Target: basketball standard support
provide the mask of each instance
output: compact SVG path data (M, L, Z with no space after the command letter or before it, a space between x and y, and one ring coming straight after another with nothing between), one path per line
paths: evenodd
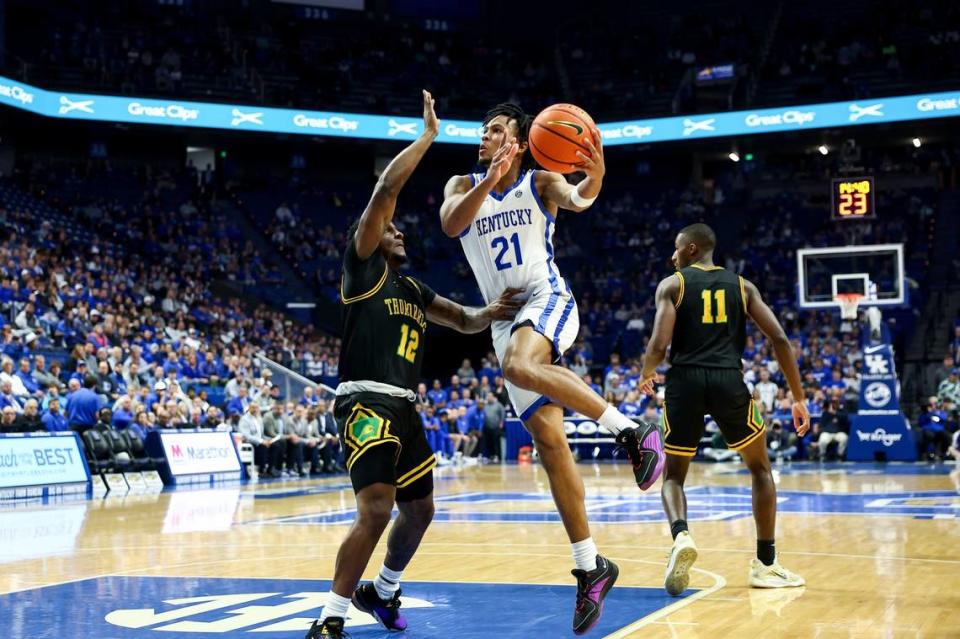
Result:
M858 413L851 419L850 434L847 450L847 459L863 461L878 460L912 461L916 459L916 450L907 420L900 411L897 379L892 347L888 344L875 344L864 348L864 365L860 383L860 395Z

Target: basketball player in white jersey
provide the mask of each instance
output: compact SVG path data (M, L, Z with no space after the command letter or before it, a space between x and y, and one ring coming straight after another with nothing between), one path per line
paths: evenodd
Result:
M599 620L603 599L618 575L617 566L599 554L590 534L584 503L584 488L563 430L563 406L595 420L615 435L632 460L637 483L646 490L661 474L665 459L657 427L640 427L596 394L574 372L555 364L575 340L579 329L579 315L572 292L554 264L553 235L558 210L585 211L599 194L605 169L599 131L582 132L591 156L580 155L586 177L574 188L561 174L533 169L527 153L530 117L514 104L500 104L485 115L478 162L487 172L453 177L447 182L441 212L442 229L449 237L459 238L484 298L489 301L507 287L524 290L525 304L514 320L491 324L494 348L502 366L511 403L533 439L548 477L555 502L573 548L578 588L573 628L577 635L587 631Z

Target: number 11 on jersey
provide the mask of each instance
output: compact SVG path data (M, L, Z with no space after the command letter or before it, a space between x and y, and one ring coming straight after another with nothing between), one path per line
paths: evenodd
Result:
M702 291L703 309L702 323L706 324L719 323L727 323L726 304L725 297L726 291L722 289L714 291L706 290ZM713 297L716 301L717 313L714 317L713 308Z

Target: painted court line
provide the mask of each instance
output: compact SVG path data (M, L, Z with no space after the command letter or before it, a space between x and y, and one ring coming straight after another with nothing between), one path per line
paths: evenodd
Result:
M692 568L691 572L697 572L711 577L715 580L712 586L701 590L640 619L625 627L604 637L604 639L623 639L646 626L658 622L662 619L696 602L717 592L726 586L726 581L721 575L698 568ZM616 559L618 561L651 564L655 562L631 559Z

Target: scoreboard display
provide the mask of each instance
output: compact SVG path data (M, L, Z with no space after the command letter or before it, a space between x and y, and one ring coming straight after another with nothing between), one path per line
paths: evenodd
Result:
M856 178L839 178L832 181L832 203L831 218L837 220L864 219L872 219L876 217L874 194L875 188L873 177L860 177Z

